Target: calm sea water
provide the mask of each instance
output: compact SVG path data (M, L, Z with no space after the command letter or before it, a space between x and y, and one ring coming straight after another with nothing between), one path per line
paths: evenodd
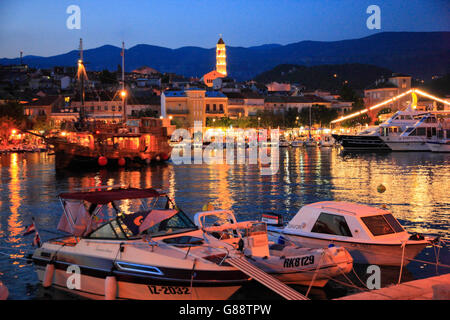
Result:
M288 221L305 204L327 200L351 201L377 206L385 204L409 231L450 237L450 155L430 153L403 153L352 155L342 155L337 149L301 148L287 149L283 147L280 151L280 164L277 174L268 176L261 175L258 165L175 165L170 163L136 170L77 172L56 173L54 169L54 156L45 153L0 155L0 279L8 286L11 299L60 298L71 298L67 295L55 296L43 294L32 265L26 263L25 256L33 250L32 244L33 236L22 236L26 226L30 224L33 216L44 240L55 236L42 230L55 230L61 213L61 208L57 197L59 193L90 186L122 184L138 187L157 187L166 190L184 211L193 215L209 202L218 208L232 209L240 220L258 218L261 212L271 211L283 213ZM434 265L412 262L405 271L403 279L416 279L450 271L445 268L436 269ZM324 289L315 289L310 293L313 298L331 298L356 291L331 281ZM234 298L259 298L257 293L264 289L254 284L239 291ZM398 270L386 270L382 275L382 282L388 283L398 279ZM430 247L424 250L417 258L429 261L435 261L434 249ZM440 250L441 263L450 264L449 247ZM379 183L387 187L384 193L377 192ZM263 295L267 298L277 296Z

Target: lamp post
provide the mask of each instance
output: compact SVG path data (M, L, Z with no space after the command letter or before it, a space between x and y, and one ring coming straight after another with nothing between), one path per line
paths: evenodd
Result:
M122 100L123 118L123 122L125 125L127 121L126 104L126 100L127 94L126 90L122 89L120 93Z

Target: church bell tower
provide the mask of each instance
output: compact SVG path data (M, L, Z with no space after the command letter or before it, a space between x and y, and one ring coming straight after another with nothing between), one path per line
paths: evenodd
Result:
M223 75L224 77L227 76L226 61L226 50L224 41L223 40L221 36L216 46L216 71Z

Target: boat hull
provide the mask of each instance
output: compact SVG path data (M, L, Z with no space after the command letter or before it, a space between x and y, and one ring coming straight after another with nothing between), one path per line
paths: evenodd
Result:
M292 248L290 255L288 252L282 252L281 255L273 255L274 251L271 249L271 256L267 258L262 258L254 257L250 258L251 262L264 271L268 273L284 283L304 285L309 286L313 280L312 286L319 287L325 286L329 279L351 271L353 266L353 260L348 251L342 248L311 249L311 248Z
M390 266L398 266L402 265L402 252L403 250L400 244L371 244L345 241L322 239L304 236L296 234L289 234L283 233L282 237L292 242L306 247L317 248L322 248L326 247L330 244L346 248L353 258L355 263L362 264L370 264ZM405 248L403 265L407 265L410 261L410 259L414 259L429 243L428 241L409 241ZM280 233L273 233L274 236L280 236Z
M427 145L429 149L433 152L450 152L450 141L445 143L443 142L427 142Z
M196 285L191 287L189 282L182 284L174 284L170 282L165 283L155 282L144 278L132 280L127 280L125 276L114 275L117 277L117 294L116 299L121 300L189 300L193 299L198 300L226 300L242 286L238 284L207 286L202 286ZM56 269L53 277L52 284L54 288L66 291L88 299L101 300L105 299L105 278L81 274L79 288L69 289L67 284L72 273L67 273L66 270ZM45 274L45 266L38 266L36 270L39 280L42 284Z
M362 136L354 135L340 135L332 134L333 138L342 146L344 151L349 152L388 152L392 151L386 143L378 136L366 136L360 135Z

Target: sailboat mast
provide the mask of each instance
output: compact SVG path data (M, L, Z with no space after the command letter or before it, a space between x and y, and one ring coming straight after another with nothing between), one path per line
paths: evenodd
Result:
M80 38L79 53L80 57L78 63L78 75L80 78L80 95L81 105L79 114L81 119L84 120L85 112L84 108L85 100L84 76L83 55L83 47L82 38Z
M122 42L122 53L121 51L122 59L122 89L121 93L122 99L123 118L123 122L125 125L127 121L126 102L126 96L125 85L124 68L125 70L124 61L124 50L125 52L124 42Z

